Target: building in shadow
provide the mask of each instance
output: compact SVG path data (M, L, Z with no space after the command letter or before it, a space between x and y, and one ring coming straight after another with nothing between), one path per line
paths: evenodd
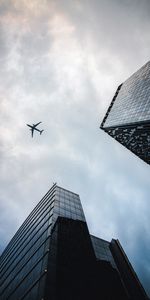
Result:
M79 195L69 191L54 184L33 210L16 233L2 254L0 260L0 300L7 300L73 300L90 299L99 300L97 299L108 300L112 299L119 300L141 300L148 299L146 294L118 240L113 240L109 242L94 236L90 235L80 200Z

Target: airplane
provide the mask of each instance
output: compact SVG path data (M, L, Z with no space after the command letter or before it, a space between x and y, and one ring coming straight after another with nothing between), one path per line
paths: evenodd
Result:
M29 127L30 127L32 138L33 136L34 130L38 131L39 133L40 131L40 136L44 130L40 130L36 128L40 123L41 123L43 122L39 122L39 123L31 125L27 124L25 124Z

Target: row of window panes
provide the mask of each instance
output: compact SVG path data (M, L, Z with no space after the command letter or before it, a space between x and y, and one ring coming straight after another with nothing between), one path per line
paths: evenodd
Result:
M106 250L105 249L101 247L95 247L97 246L94 247L95 249L98 253L107 254Z
M125 106L126 105L121 105L121 107L115 107L111 110L109 115L108 118L112 118L111 119L115 117L115 119L118 115L118 112L120 112L124 114L124 115L129 113L129 117L128 115L129 118L131 113L135 115L136 114L138 115L143 113L145 112L149 113L149 107L150 101L146 101L146 102L144 105L142 102L143 106L139 106L131 105L131 103L129 103L129 104ZM121 117L120 115L119 117Z
M78 202L74 203L76 202L69 201L65 200L67 201L61 201L59 202L61 206L62 203L62 205L66 205L67 207L67 204L70 208L70 206L75 207L81 207L81 204Z
M114 103L112 108L106 121L106 122L105 126L108 123L112 124L113 122L113 110L116 116L117 110L117 106L119 110L119 111L123 111L124 110L126 105L127 105L128 98L127 91L124 98L123 94L122 89L121 89L119 94L118 94L117 98ZM140 97L138 101L137 102L137 97L130 96L129 99L129 103L130 106L129 109L130 112L132 103L137 107L139 106ZM142 104L144 104L143 102L143 98L141 93ZM122 117L122 114L120 114L118 115ZM130 116L129 112L128 115ZM121 104L122 102L122 106ZM144 105L143 106L144 108Z
M121 119L122 116L127 117L125 118L130 119L132 114L134 116L139 116L139 117L146 113L148 115L150 115L150 106L149 108L150 103L150 101L148 104L147 102L145 106L141 108L142 107L134 107L134 106L132 107L129 103L129 106L125 108L126 107L118 108L114 108L110 113L108 117L109 121L112 121L117 119ZM123 115L118 115L118 113L120 113Z
M68 206L68 202L67 204L65 203L55 203L55 207L58 207L62 209L68 210L71 211L69 210L73 211L74 209L74 211L83 212L83 210L81 206L82 205L71 205L73 204L69 205Z
M73 199L61 198L60 198L57 200L61 203L67 203L68 205L72 205L70 204L75 205L80 205L81 207L81 204L78 198L75 202Z
M77 220L81 220L85 221L85 219L83 215L79 215L65 211L65 213L61 214L60 212L58 215L57 211L55 214L54 212L54 217L53 222L55 220L56 222L57 217L60 216L73 219Z
M78 195L73 193L69 191L65 191L61 189L60 188L58 192L58 189L56 194L60 196L61 197L70 198L74 198L75 199L80 197Z
M11 260L7 266L6 265L6 270L10 267L11 267L12 264L17 264L17 263L21 258L28 250L29 249L33 246L34 246L34 243L36 243L36 240L38 237L36 234L33 239L32 239L30 243L26 244L24 248L21 248L19 252L15 253L15 254L12 261ZM45 228L45 227L44 225L43 230L41 233L43 233ZM2 276L4 273L5 275L5 270L4 268Z
M8 266L8 261L10 265L15 259L19 254L20 256L21 251L29 244L29 247L33 245L41 234L51 222L52 218L52 213L50 212L49 211L45 217L44 215L44 217L38 225L33 230L27 237L19 246L16 250L15 248L14 251L13 255L9 257L9 259L3 269L3 272L5 272L5 268L9 267Z
M18 243L19 239L23 239L22 238L21 232L18 231L17 233L18 233L16 238L17 239L12 242L14 243L11 243L9 249L8 247L6 253L5 251L5 255L6 256L2 257L1 264L2 267L2 265L5 260L6 258L7 260L7 255L10 253L12 248L14 249L15 246L16 248L15 244ZM25 233L29 226L33 226L33 225L37 219L38 219L39 215L38 215L37 215L33 223L32 223L28 225L27 226L27 227L21 229L24 231L24 236L25 234ZM42 215L43 212L43 211L42 210L43 209L44 211L44 209L47 205L51 207L52 204L54 200L52 200L49 204L49 199L48 201L45 205L43 208L42 206L42 208L40 212L42 212L42 213L40 215Z
M39 300L44 299L44 288L46 277L46 273L44 272L41 277L36 283L37 284L34 284L30 290L26 293L25 294L20 300ZM17 299L12 299L15 300Z
M26 233L26 231L28 232L31 226L32 227L36 222L37 220L38 222L41 217L42 219L43 214L47 211L51 209L53 207L53 203L54 201L52 198L52 202L51 200L50 204L48 200L44 207L39 211L37 216L33 219L31 223L26 226L23 231L23 235L27 234ZM17 241L16 241L18 244L18 240L21 238L22 240L23 236L20 234L18 237ZM13 246L14 249L15 244L11 245Z
M24 262L23 266L18 267L17 269L13 269L13 270L9 275L3 284L1 288L3 291L5 288L9 289L9 287L7 286L11 285L11 288L14 289L17 284L22 280L22 277L26 276L26 273L28 273L32 267L36 264L36 260L37 261L43 256L45 247L45 243L43 243L38 249L37 251L34 251L33 255L28 260L24 261Z
M13 259L8 262L10 263L6 265L6 268L10 266L9 265L13 264L11 263L13 262L17 259L19 259L16 257L22 255L22 251L24 253L30 248L34 245L39 237L40 236L41 236L46 229L49 230L46 228L49 228L49 224L50 224L48 217L41 226L38 231L35 232L35 235L30 237L30 240L26 241L26 243L19 248L17 252L15 252L14 256L11 258ZM50 219L52 220L52 214ZM2 271L5 272L5 269Z
M76 203L80 202L80 201L79 197L73 197L58 195L60 196L56 196L56 200L57 199L60 201L66 201L66 199L69 203L70 201L75 203L78 202Z
M92 242L97 245L103 247L107 247L108 248L110 243L101 239L93 237L94 236L91 236Z
M27 232L25 231L23 235L20 236L20 239L23 240L24 236L26 240L26 234L28 234L28 236L31 229L33 232L33 226L36 228L37 225L36 222L37 221L39 225L39 220L41 216L42 221L44 217L47 213L47 212L51 211L53 207L53 202L55 201L51 202L51 206L47 208L47 206L41 214L39 218L39 219L36 220L36 218L34 221L31 225L31 226ZM16 245L15 246L14 244L12 249L8 255L5 259L4 262L1 264L1 268L2 268L4 263L5 263L5 260L7 261L7 259L11 254L14 250L14 248L16 252L16 248L19 243L19 247L20 246L19 242L20 242L19 238Z
M11 240L10 242L3 253L2 256L5 256L6 251L7 253L7 248L10 248L11 244L13 243L14 246L14 242L18 235L23 229L23 228L33 215L38 209L39 211L40 206L42 206L42 208L45 201L45 199L46 201L48 196L48 198L53 196L54 193L55 195L55 190L51 189L52 190L49 190L46 194L36 206L29 215L20 227L14 236Z
M25 262L26 261L30 258L33 254L42 244L42 243L46 241L47 237L47 231L50 225L48 225L48 227L42 233L35 242L34 244L29 243L29 249L27 245L10 265L8 265L1 280L3 282L8 278L9 274L17 268L17 270L20 269Z
M95 254L98 259L106 258L104 259L108 261L114 262L114 260L112 256L109 256L105 254L101 253L95 251Z
M52 205L51 209L49 206L45 208L44 211L43 210L39 217L35 220L34 221L31 225L31 226L26 233L25 231L24 234L21 239L22 241L25 236L25 240L28 233L28 237L29 236L31 231L32 232L34 231L32 230L37 230L37 229L40 225L40 224L47 215L52 211L53 207Z
M38 275L37 268L39 265L40 263L42 266L41 273L44 271L47 265L48 253L49 252L46 252L43 257L39 260L27 275L28 276L23 276L23 278L21 282L19 283L18 284L11 297L13 298L10 298L16 300L15 295L16 297L16 291L20 293L20 292L24 294L24 292L26 292L31 285L32 287L33 272L35 275L35 280L37 281L41 274L40 275L40 269ZM6 290L6 293L10 291ZM19 299L21 298L20 296Z
M110 254L110 250L106 250L106 248L95 245L93 245L94 248L97 252L102 253L104 254L105 252L105 254L109 252Z
M131 122L133 122L132 117L135 117L135 122L137 118L142 118L140 119L146 120L144 119L150 116L150 114L149 107L150 103L147 103L145 108L142 109L142 110L139 108L133 108L132 110L132 107L125 108L119 109L113 108L115 109L111 111L105 123L105 126L115 124L116 121L120 120L122 125L124 122L124 120Z
M67 206L60 206L59 208L63 210L65 210L79 214L83 214L83 210L80 208L69 206L71 207Z
M79 201L78 202L74 202L66 200L62 201L62 198L59 202L58 200L55 201L55 205L64 206L72 207L82 209L82 207Z
M57 192L65 194L70 195L70 194L74 196L78 196L78 194L72 192L63 188L57 186L56 191L57 189Z
M67 213L65 212L70 213L72 213L78 215L83 215L83 211L76 209L76 211L73 207L73 209L69 208L70 209L59 207L55 207L54 210L55 214L57 211L58 214L62 214L60 215Z
M21 299L21 298L27 289L29 289L40 276L44 268L43 267L43 259L41 259L38 263L28 275L21 283L16 289L16 291L15 289L11 295L10 294L10 293L8 290L6 295L9 295L9 299L12 300ZM45 259L47 259L46 255L44 258Z
M114 105L114 106L110 112L111 116L113 116L111 115L117 116L117 112L124 112L124 113L129 111L130 112L142 112L146 110L149 111L149 107L150 99L147 97L142 97L142 102L141 100L140 103L136 103L136 106L135 103L131 103L131 101L125 102L121 104L119 103L118 105ZM145 103L143 100L143 99L145 99ZM141 99L141 98L139 99L140 101Z
M94 246L95 252L98 253L96 254L100 256L103 255L107 256L109 260L112 259L113 259L112 253L111 252L109 248L107 247L103 247L95 245Z
M38 281L29 292L25 297L22 298L26 300L28 299L29 300L33 299L31 300L37 300L38 296L38 293L39 281Z

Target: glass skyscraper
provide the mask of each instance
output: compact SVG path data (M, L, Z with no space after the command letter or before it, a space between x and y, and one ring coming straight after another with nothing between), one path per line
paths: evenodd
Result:
M145 292L127 258L119 242L115 240L108 242L89 234L79 195L71 192L54 184L33 210L22 225L18 230L0 257L0 299L4 300L8 299L13 300L54 300L63 299L67 300L86 299L114 299L118 300L141 299L148 299Z
M142 159L147 163L150 164L150 61L149 61L122 84L118 88L115 94L104 118L101 125L101 129L102 129L131 151Z

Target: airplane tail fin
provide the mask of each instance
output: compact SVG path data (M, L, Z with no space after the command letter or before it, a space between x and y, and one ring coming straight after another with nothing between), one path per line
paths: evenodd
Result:
M41 130L40 132L40 136L41 135L44 130Z

